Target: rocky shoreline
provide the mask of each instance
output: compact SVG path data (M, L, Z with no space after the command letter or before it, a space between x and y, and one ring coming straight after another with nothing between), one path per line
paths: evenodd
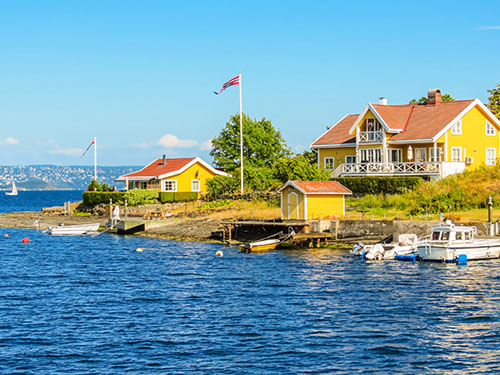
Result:
M135 234L149 237L162 238L176 240L204 242L213 242L220 243L220 241L215 240L211 237L213 232L220 230L220 221L211 219L194 219L190 220L166 219L164 225L151 229L146 232L140 232ZM11 228L45 229L50 226L56 226L63 222L66 225L70 225L94 223L98 222L103 229L109 220L106 216L86 215L57 215L40 212L16 212L14 213L6 213L0 214L0 227Z

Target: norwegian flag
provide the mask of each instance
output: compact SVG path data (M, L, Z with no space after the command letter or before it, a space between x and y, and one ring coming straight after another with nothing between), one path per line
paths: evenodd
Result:
M220 92L213 91L215 92L213 93L217 95L219 94L223 92L223 91L231 86L240 84L240 75L237 76L231 79L222 85Z
M83 153L81 156L82 157L85 155L90 148L91 146L95 144L95 137L87 148Z

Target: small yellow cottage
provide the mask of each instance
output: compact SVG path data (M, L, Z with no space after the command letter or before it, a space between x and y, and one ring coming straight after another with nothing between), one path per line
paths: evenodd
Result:
M336 181L289 181L277 191L281 193L281 216L282 220L305 220L326 218L341 217L345 215L345 195L352 195L351 191Z
M119 177L116 181L124 181L126 186L126 190L135 189L154 189L160 192L197 192L199 197L206 189L206 180L215 176L227 176L229 175L214 168L198 157L186 158L166 158L164 155L163 158L155 160L139 171L130 173Z

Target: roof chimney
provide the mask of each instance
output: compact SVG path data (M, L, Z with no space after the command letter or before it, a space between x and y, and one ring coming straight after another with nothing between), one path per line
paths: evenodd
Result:
M442 100L441 90L439 89L432 89L428 90L428 104L433 105L439 104Z
M166 163L166 156L167 155L163 154L163 160L162 165L166 165L167 161Z
M387 98L385 97L380 97L379 100L379 104L382 105L387 105Z

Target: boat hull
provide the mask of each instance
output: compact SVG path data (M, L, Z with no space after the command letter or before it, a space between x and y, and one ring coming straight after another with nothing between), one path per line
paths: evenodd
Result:
M467 258L461 258L468 260L486 260L500 257L500 242L484 240L485 241L475 241L470 244L462 244L454 246L446 245L428 244L420 245L418 248L418 255L420 260L432 262L445 262L449 263L458 262L460 256L464 256Z
M62 225L55 227L49 227L47 230L50 235L81 235L94 232L98 232L97 231L100 225L99 223L91 223L93 224L73 225Z
M240 250L243 252L258 252L274 250L278 245L280 242L280 240L263 240L265 241L260 241L251 243L247 243L242 245L240 245Z

